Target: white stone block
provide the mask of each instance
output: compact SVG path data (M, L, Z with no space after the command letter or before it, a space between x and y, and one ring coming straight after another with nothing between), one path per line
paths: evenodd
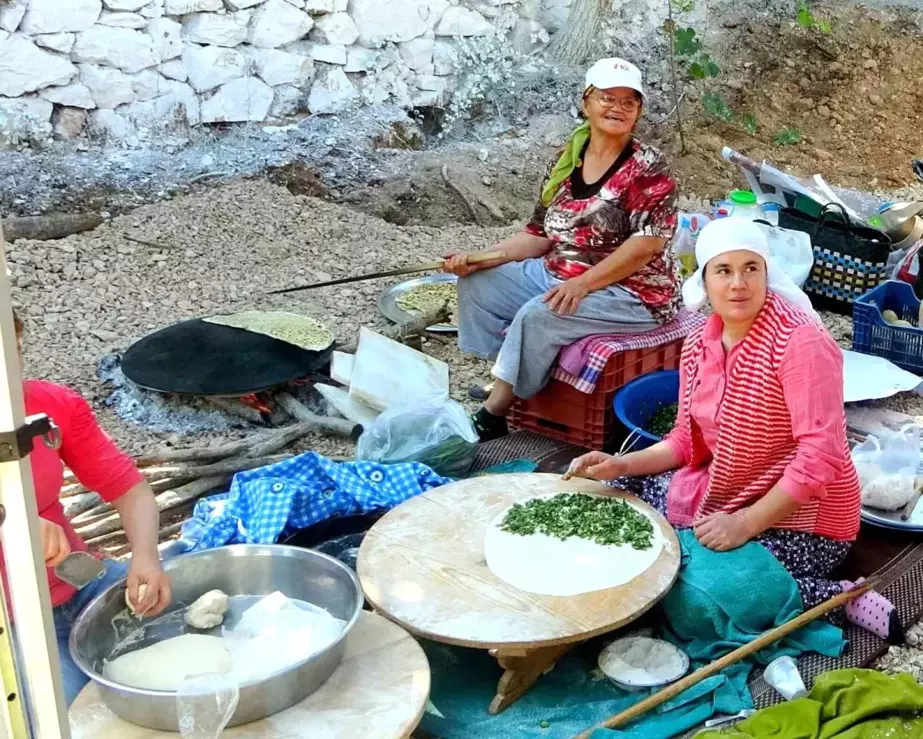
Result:
M188 81L188 75L180 59L175 59L164 63L158 67L161 74L168 79L184 82Z
M15 32L19 27L27 9L28 0L13 0L11 4L0 7L0 29L9 33Z
M42 47L65 54L69 54L72 49L76 39L75 34L67 32L35 36L35 42L38 46Z
M9 39L10 34L7 30L0 29L0 42L5 41L8 37Z
M273 88L274 96L273 101L268 114L270 118L280 118L290 116L295 114L302 110L305 104L305 92L298 87L291 85L281 85Z
M325 14L334 12L334 0L305 0L304 9L308 12L314 14Z
M134 75L130 75L130 80L136 101L145 101L154 99L163 95L172 87L171 82L166 79L155 69L146 69Z
M0 131L31 134L38 133L51 133L50 121L54 107L52 103L34 96L26 96L13 99L0 97Z
M354 47L347 50L347 60L344 71L348 73L366 73L376 68L378 64L380 56L380 52L374 50L361 47Z
M201 12L213 12L223 9L223 0L165 0L164 5L164 9L166 14L171 16L184 15Z
M465 37L490 35L493 31L493 26L481 15L475 11L459 6L454 6L447 9L435 28L436 36L442 36Z
M270 86L288 85L303 86L312 78L314 71L314 65L311 57L274 49L252 49L251 54L258 76Z
M179 23L167 18L155 18L149 22L146 32L153 40L153 48L155 55L159 61L165 61L179 57L183 52L182 27Z
M150 35L129 29L113 28L102 26L95 26L88 31L79 33L71 56L75 61L82 62L96 63L117 68L130 73L154 66L162 60L155 54L153 40Z
M151 0L103 0L104 6L110 10L115 11L126 11L133 12L138 11L149 3Z
M340 112L350 107L358 98L358 92L356 88L343 71L338 68L333 68L320 80L316 80L309 94L308 101L308 107L312 114L334 113Z
M100 16L97 23L105 26L138 30L145 28L148 24L149 20L140 14L127 12L115 12L103 11Z
M417 90L413 92L410 103L408 107L419 108L432 107L443 107L445 103L445 96L443 92L435 91Z
M313 26L313 20L304 12L295 8L283 0L267 0L267 2L258 8L254 14L250 26L248 39L251 45L260 48L277 48L293 42L305 36Z
M508 41L515 51L522 54L527 54L548 43L550 39L549 35L539 21L522 19L516 25L508 36Z
M433 52L434 73L437 75L448 75L454 73L458 62L458 53L456 48L451 42L445 41L436 41Z
M213 13L202 13L186 16L183 25L183 36L185 41L201 44L209 44L227 47L235 47L247 40L248 24L252 14L251 10L221 15Z
M164 0L152 0L149 4L145 6L139 11L141 15L151 19L163 18L165 14Z
M182 56L182 61L188 75L191 86L198 92L205 92L236 79L243 77L247 69L247 60L241 53L233 49L214 46L203 47L193 44L186 44Z
M320 62L333 65L344 66L347 62L347 52L345 46L335 46L313 43L309 45L312 60L316 62Z
M424 91L430 91L442 94L445 92L447 83L444 77L427 74L418 74L415 79L415 83L417 88Z
M228 8L233 11L238 11L254 7L263 3L266 0L224 0Z
M21 30L30 35L54 33L67 31L76 32L89 30L96 22L102 10L101 0L30 0L26 13L21 24Z
M135 93L130 76L116 69L109 67L104 67L94 64L79 64L79 79L89 90L98 107L102 109L112 109L135 100Z
M441 15L449 5L446 0L393 0L386 2L380 0L351 0L350 13L359 33L359 40L362 45L372 48L379 48L389 41L397 43L411 40L420 37L436 23Z
M150 100L138 102L118 109L140 128L170 128L179 125L197 126L201 121L200 103L194 91L188 85L175 81L166 81L162 94Z
M433 66L433 58L435 43L432 39L419 38L406 42L400 44L399 49L401 57L406 65L412 70L419 71L431 70Z
M358 30L354 22L347 13L335 13L326 15L318 19L312 35L317 41L332 45L351 46L358 38Z
M56 139L63 140L70 140L75 139L81 135L85 128L88 120L88 114L86 110L78 108L72 108L64 107L54 111L52 118L53 133Z
M76 75L77 69L67 58L38 48L34 43L22 36L12 35L0 42L0 95L13 98L53 85L65 85Z
M137 130L134 124L126 117L112 110L95 110L90 113L89 128L95 133L116 141L125 142L132 138L137 136Z
M238 79L221 86L213 96L201 104L201 122L257 122L265 120L273 101L273 90L261 80L255 77Z
M96 108L94 99L89 89L79 82L74 82L67 85L58 87L48 87L41 91L39 95L43 99L53 103L65 106L90 110Z

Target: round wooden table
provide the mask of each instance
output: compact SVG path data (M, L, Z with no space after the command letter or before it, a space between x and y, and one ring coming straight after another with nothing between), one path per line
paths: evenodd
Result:
M365 595L378 611L418 635L443 643L490 650L505 670L489 710L497 714L515 701L573 645L632 622L656 604L671 588L679 571L680 545L670 525L654 509L633 496L595 481L574 479L565 482L558 474L505 474L480 477L452 483L410 499L389 512L371 528L360 548L357 570ZM555 492L603 493L625 498L652 517L663 533L664 545L660 556L648 570L622 586L570 597L543 596L518 590L492 574L484 557L484 540L489 525L511 504L528 498Z
M417 642L399 626L375 614L364 611L348 638L343 662L323 686L302 702L286 710L262 720L227 729L222 734L222 739L294 739L298 737L322 737L326 739L354 739L361 736L401 739L409 736L421 719L429 696L430 672L426 656ZM162 739L178 737L176 733L151 730L124 721L111 712L102 702L97 687L91 682L78 696L69 712L72 739Z

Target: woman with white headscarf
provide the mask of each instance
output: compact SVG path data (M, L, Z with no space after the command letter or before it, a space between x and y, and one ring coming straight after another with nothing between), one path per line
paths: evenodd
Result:
M764 545L797 580L807 610L852 585L829 578L846 556L860 528L860 486L847 444L843 394L843 362L841 352L812 309L807 297L773 261L762 227L744 219L730 218L709 223L701 232L696 247L698 270L682 287L686 307L698 310L708 299L714 311L704 326L685 339L680 368L679 408L675 428L662 442L642 451L614 457L596 451L574 460L570 473L600 480L619 480L620 485L660 510L676 528L694 528L699 543L715 551L731 551L752 540ZM886 638L901 640L904 634L892 606L878 594L870 593L852 602L845 616Z

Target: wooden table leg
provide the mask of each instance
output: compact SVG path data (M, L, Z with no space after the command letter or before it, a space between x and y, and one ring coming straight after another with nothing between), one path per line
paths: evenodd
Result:
M491 654L497 658L499 664L505 671L499 681L496 694L489 706L489 714L495 715L503 711L524 695L537 679L551 669L554 665L573 645L564 644L532 650L491 650Z

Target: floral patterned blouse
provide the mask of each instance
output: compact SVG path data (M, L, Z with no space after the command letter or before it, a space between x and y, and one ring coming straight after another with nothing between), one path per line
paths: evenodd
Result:
M568 279L579 275L608 256L632 236L649 236L665 238L668 242L664 250L634 274L619 283L637 296L659 322L665 323L673 319L679 307L680 296L678 267L670 242L677 224L676 183L669 171L665 158L658 150L633 138L624 151L597 183L588 185L583 181L582 168L577 168L558 190L550 206L546 208L539 202L526 229L528 233L549 238L554 242L552 249L544 258L546 270L559 279ZM557 162L557 155L548 170Z

